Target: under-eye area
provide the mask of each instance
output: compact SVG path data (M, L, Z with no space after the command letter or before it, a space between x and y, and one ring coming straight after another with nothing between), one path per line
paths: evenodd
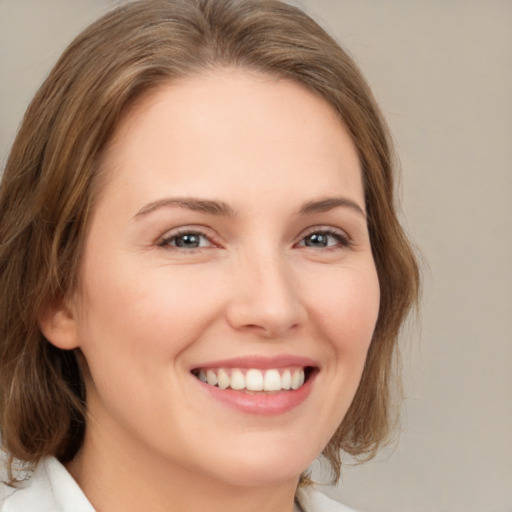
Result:
M272 392L293 391L302 387L319 369L311 366L302 367L292 366L293 367L260 370L262 369L240 368L199 368L193 369L191 373L198 379L204 383L222 389L229 389L246 392Z

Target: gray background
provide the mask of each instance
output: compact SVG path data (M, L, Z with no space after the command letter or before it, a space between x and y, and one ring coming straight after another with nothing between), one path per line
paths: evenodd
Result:
M356 467L344 467L341 486L327 491L360 511L389 512L512 512L512 1L503 0L305 0L297 1L350 50L366 74L390 122L401 157L403 170L402 189L405 223L424 256L425 287L420 328L408 328L402 339L407 394L398 442L372 462ZM106 0L0 0L0 162L4 161L22 114L34 92L64 47L78 31L117 2Z

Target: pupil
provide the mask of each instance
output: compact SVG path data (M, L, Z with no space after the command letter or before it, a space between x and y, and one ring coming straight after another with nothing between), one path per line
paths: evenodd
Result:
M187 235L182 235L178 237L177 237L175 242L177 247L198 247L199 245L199 236L195 234L185 234Z
M307 238L305 242L306 246L320 246L325 247L327 244L327 236L324 234L313 234L308 237Z

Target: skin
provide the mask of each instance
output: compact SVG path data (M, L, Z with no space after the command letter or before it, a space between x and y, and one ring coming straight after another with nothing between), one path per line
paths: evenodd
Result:
M88 231L81 268L81 287L69 301L49 313L41 324L46 337L62 349L80 348L90 370L87 380L88 420L84 447L68 467L97 511L291 511L299 475L320 453L344 417L357 389L379 309L379 287L366 224L360 163L353 142L331 106L298 84L241 70L218 70L167 85L138 102L122 119L103 158L105 176ZM286 354L312 358L319 369L307 400L290 411L275 415L246 414L211 398L190 370L195 366L220 359L258 355L273 357ZM184 205L158 203L168 198L197 198L225 203L230 215L194 210ZM201 233L199 248L177 248L177 233ZM337 203L303 212L304 205L330 198L344 198ZM327 245L310 246L312 233L322 234Z

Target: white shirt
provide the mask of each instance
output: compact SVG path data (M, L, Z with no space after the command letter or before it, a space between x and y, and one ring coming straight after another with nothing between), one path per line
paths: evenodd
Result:
M95 512L92 506L76 482L61 463L53 457L48 457L40 462L30 478L14 488L0 482L0 512ZM356 512L351 509L327 497L313 488L298 489L297 497L303 512Z

